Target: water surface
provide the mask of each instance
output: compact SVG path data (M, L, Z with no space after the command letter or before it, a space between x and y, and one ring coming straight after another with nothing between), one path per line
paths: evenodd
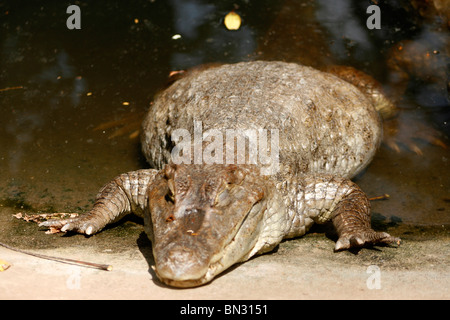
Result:
M118 174L146 167L133 126L120 136L109 138L116 128L93 130L105 122L131 117L128 123L140 118L149 106L153 96L165 83L171 71L185 69L205 63L228 63L260 59L293 61L320 68L332 64L351 65L373 76L384 85L386 90L398 99L397 136L413 137L429 129L444 142L448 143L450 115L448 89L449 46L447 17L430 3L426 8L413 1L391 1L387 4L379 4L381 11L381 29L369 30L366 25L368 1L341 0L337 1L204 1L200 0L138 1L76 1L81 10L81 30L69 30L66 26L68 1L28 1L12 0L0 2L0 222L0 240L18 243L38 241L44 246L49 240L35 226L29 227L11 217L15 212L82 212L89 209L99 188ZM389 193L390 200L373 203L374 216L383 223L393 226L404 223L419 225L447 226L450 222L450 149L433 145L422 139L412 139L423 153L418 155L399 142L400 153L383 145L371 166L355 180L371 196ZM409 55L399 60L400 70L394 70L389 63L393 50L409 50L419 47L413 57L421 62L408 64ZM242 27L236 31L227 30L223 23L224 15L233 10L242 17ZM398 74L406 77L398 81Z

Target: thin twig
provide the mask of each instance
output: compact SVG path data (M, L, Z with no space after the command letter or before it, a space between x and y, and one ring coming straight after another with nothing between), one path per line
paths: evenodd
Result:
M98 269L107 271L111 271L112 270L112 266L111 265L101 264L94 263L77 260L57 257L44 255L25 251L17 248L15 248L0 242L0 246L2 246L8 249L19 252L25 254L40 258L59 262L64 263L71 264Z

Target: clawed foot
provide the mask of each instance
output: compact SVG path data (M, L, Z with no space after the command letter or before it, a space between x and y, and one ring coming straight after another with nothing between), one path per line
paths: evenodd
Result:
M401 153L401 144L418 155L423 155L422 151L415 140L418 140L444 148L448 147L442 139L441 141L442 133L416 119L406 115L403 115L404 119L398 120L400 119L395 118L384 122L384 135L383 142L391 149Z
M76 218L57 220L55 219L46 221L39 224L39 226L49 227L51 229L62 232L75 232L88 235L92 235L102 228L97 227L94 223L82 216Z
M382 232L377 232L371 229L366 231L349 234L342 234L336 243L334 251L339 251L353 248L357 248L362 247L367 245L390 244L395 243L400 246L401 239L399 238L390 236L388 233Z
M93 130L96 131L104 131L113 128L117 128L114 132L107 137L111 139L129 134L127 136L131 139L137 138L139 135L139 129L141 125L144 113L140 111L130 111L129 114L125 114L118 120L114 120L102 123Z

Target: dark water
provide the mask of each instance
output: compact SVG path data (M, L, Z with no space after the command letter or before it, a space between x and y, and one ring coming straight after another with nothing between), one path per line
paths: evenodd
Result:
M128 123L137 122L148 107L154 94L163 86L170 72L210 62L234 62L259 59L294 61L317 67L333 64L351 65L375 77L396 100L399 110L396 137L414 138L429 132L447 144L450 131L449 86L449 36L446 12L438 6L442 1L430 1L426 7L413 1L378 1L381 12L381 29L368 30L366 7L375 2L346 0L332 1L205 1L199 0L101 1L0 1L0 218L3 235L18 234L21 227L10 215L19 211L34 212L72 211L81 212L89 208L99 188L117 174L148 166L140 153L139 140L129 135L137 128L133 125L121 136L109 138L116 128L93 130L102 123L134 116ZM421 225L448 225L450 221L450 151L440 146L435 146L422 139L413 139L424 155L418 155L407 148L407 142L399 143L400 153L383 145L372 165L357 181L370 196L389 193L391 200L373 203L375 215L390 223L409 223ZM75 3L81 8L81 30L70 30L66 27L67 7ZM242 27L236 31L227 30L223 24L224 16L233 9L242 17ZM401 51L394 68L391 63L394 50Z

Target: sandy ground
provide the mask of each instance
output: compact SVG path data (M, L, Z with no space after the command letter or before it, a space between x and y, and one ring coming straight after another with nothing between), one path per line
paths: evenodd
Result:
M416 299L450 299L450 265L449 260L450 244L447 230L423 230L421 239L416 239L415 232L403 230L404 241L399 248L385 247L374 249L363 249L356 253L347 252L333 253L334 242L321 233L312 234L300 239L283 242L274 253L263 255L235 267L205 286L189 289L175 289L167 287L158 282L147 261L151 261L150 245L144 240L129 249L117 253L113 248L100 250L92 247L67 247L58 249L36 250L32 252L55 255L114 265L112 271L103 271L39 259L0 247L0 257L13 265L7 270L0 273L0 299L194 299Z

